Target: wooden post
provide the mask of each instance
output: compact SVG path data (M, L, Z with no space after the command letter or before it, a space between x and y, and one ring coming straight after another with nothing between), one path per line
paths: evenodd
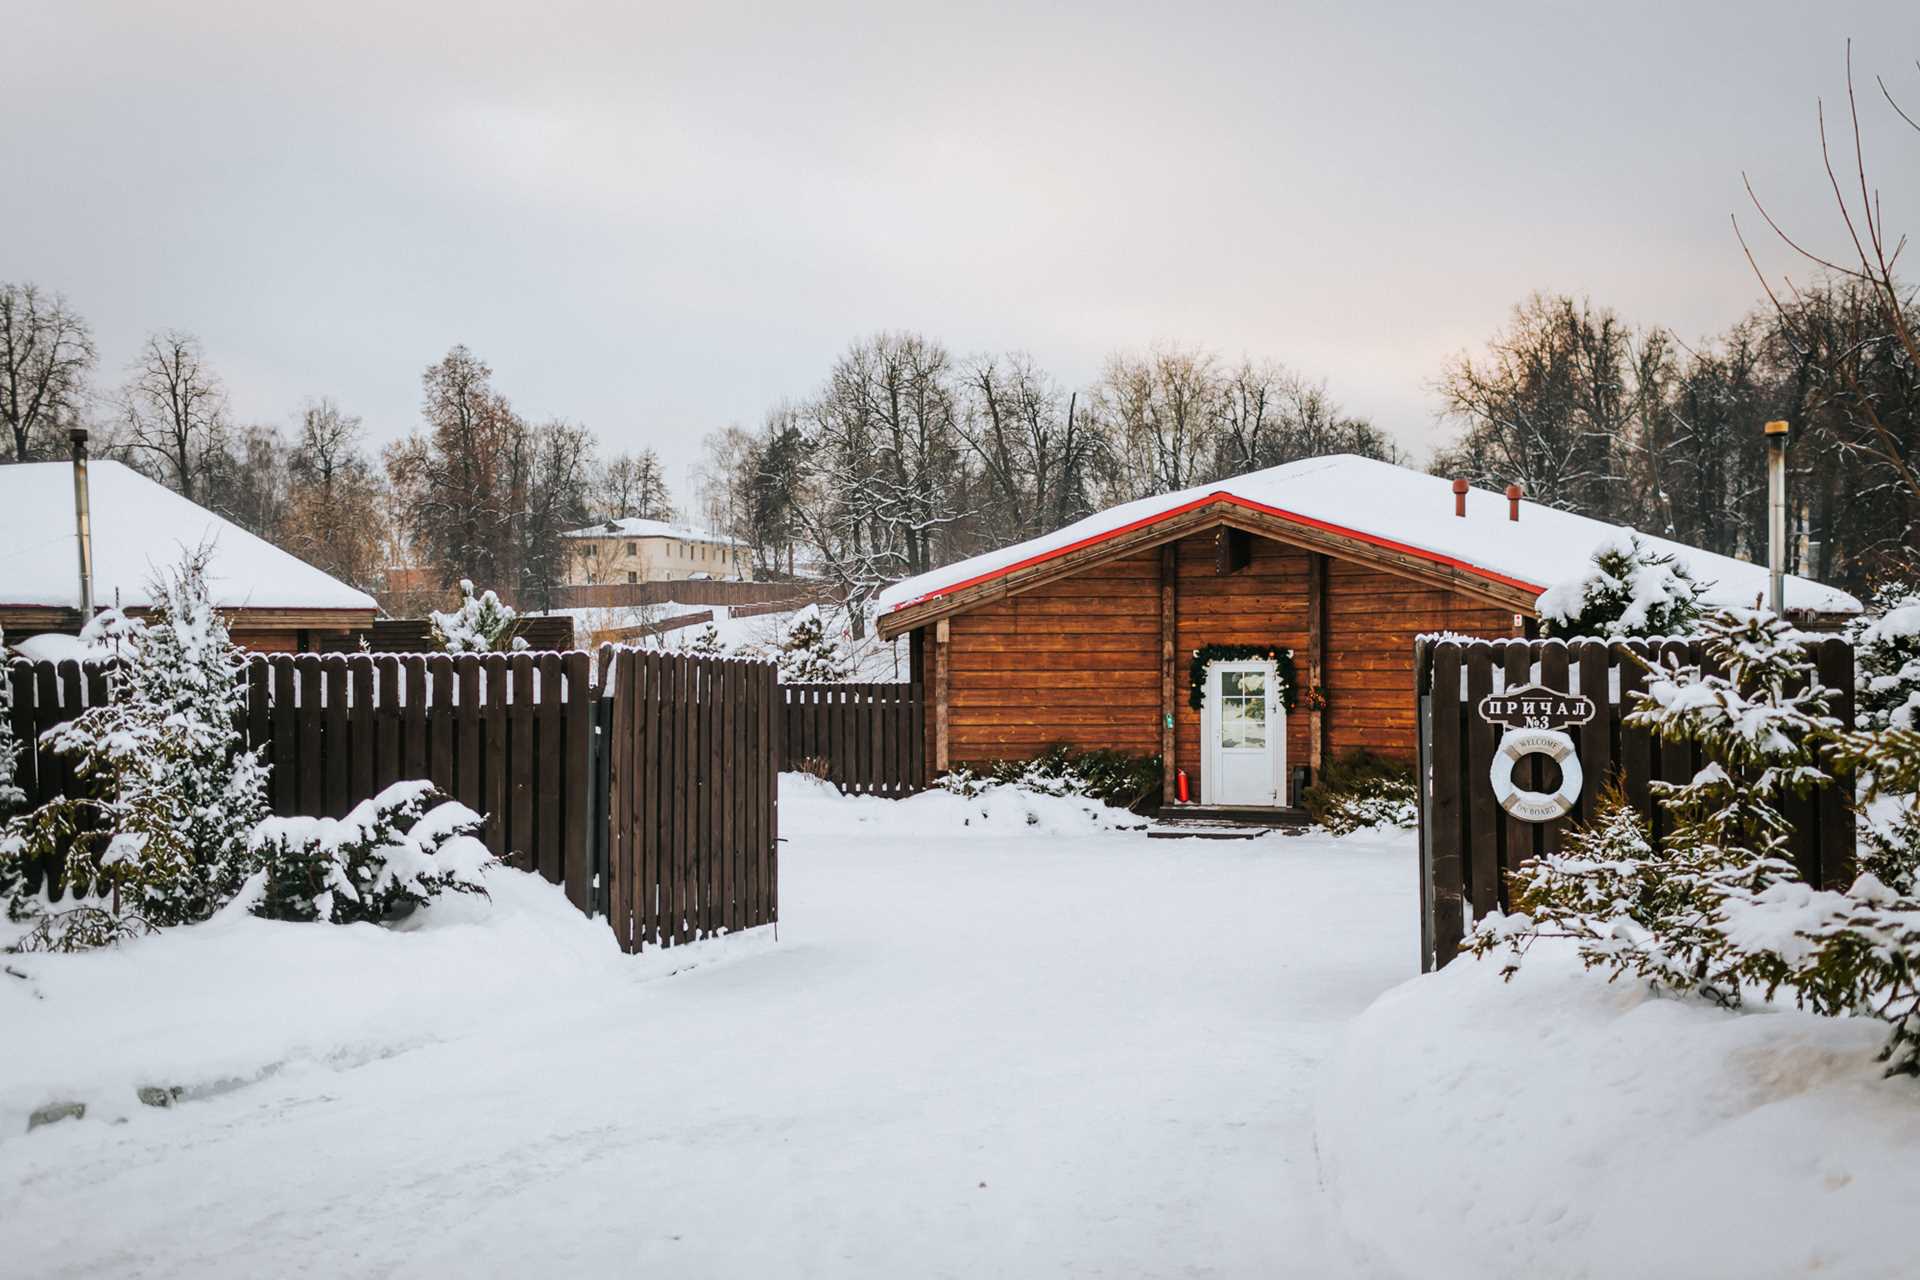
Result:
M1309 553L1307 597L1308 623L1307 685L1310 692L1324 693L1325 680L1327 568L1329 559L1324 553ZM1326 751L1325 713L1318 706L1309 706L1308 711L1309 764L1312 782L1319 782ZM1292 802L1299 804L1298 796Z
M1160 735L1163 779L1162 804L1171 804L1175 801L1176 738L1175 727L1177 686L1176 673L1177 544L1171 542L1161 545L1159 559L1161 652L1161 718Z
M949 750L950 620L942 618L935 623L934 650L935 746L933 772L936 776L947 772L950 762Z

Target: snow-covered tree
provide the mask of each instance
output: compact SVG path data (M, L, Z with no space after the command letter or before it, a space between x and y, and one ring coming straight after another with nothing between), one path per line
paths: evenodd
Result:
M849 669L849 659L841 642L829 632L818 605L810 605L797 613L790 624L775 656L781 681L785 683L828 683L846 680Z
M1646 688L1624 722L1698 747L1707 763L1687 783L1654 783L1655 795L1674 823L1656 852L1617 803L1604 810L1597 825L1571 843L1571 854L1529 863L1514 881L1517 916L1486 922L1471 945L1480 952L1502 943L1521 951L1530 937L1543 932L1579 938L1587 962L1736 1004L1754 958L1725 934L1728 911L1798 877L1789 849L1791 825L1779 808L1783 799L1829 779L1815 752L1839 727L1830 710L1836 692L1821 685L1798 636L1774 615L1757 611L1722 611L1702 626L1707 663L1652 666Z
M462 605L450 612L432 611L430 615L434 637L444 651L451 653L478 653L527 648L525 640L511 634L517 611L501 601L494 590L489 589L476 595L473 581L464 578L459 585L462 597Z
M1590 567L1580 575L1552 586L1538 598L1539 615L1551 635L1614 638L1675 635L1687 630L1701 617L1700 587L1670 555L1654 552L1628 531L1621 530L1603 540L1592 553Z
M10 673L10 652L5 643L4 631L0 629L0 820L6 819L26 801L25 793L15 780L20 744L16 741L12 724L12 687Z
M1707 764L1686 784L1656 784L1661 802L1676 822L1656 846L1639 816L1617 795L1604 802L1596 822L1572 835L1566 853L1525 862L1512 879L1514 913L1488 916L1465 945L1473 953L1507 952L1509 974L1538 937L1573 938L1587 964L1735 1004L1756 990L1770 1000L1783 991L1812 1013L1877 1017L1891 1028L1881 1056L1889 1072L1920 1075L1920 730L1896 726L1843 731L1829 712L1836 693L1819 685L1801 643L1783 623L1765 613L1723 613L1708 622L1708 656L1716 672L1678 665L1660 669L1626 722L1699 745ZM1801 880L1787 855L1789 825L1777 806L1781 797L1829 778L1822 761L1861 773L1868 804L1889 800L1898 813L1869 838L1861 874L1845 892L1818 888Z
M686 644L686 651L696 656L727 656L728 647L722 642L716 624L709 622L699 629Z
M204 919L232 894L249 869L248 834L265 812L266 768L253 750L244 749L237 721L244 704L243 657L208 597L205 572L209 548L200 548L152 583L153 611L137 630L117 621L125 658L113 699L46 733L45 747L71 760L82 787L13 820L7 828L16 857L66 859L69 911L56 910L44 920L46 945L72 945L62 926L68 922L91 933L100 912L136 930ZM27 901L16 891L9 905L14 916L44 915L52 904Z
M1874 609L1848 629L1855 648L1857 720L1862 728L1904 727L1920 729L1920 591L1885 591L1875 601Z

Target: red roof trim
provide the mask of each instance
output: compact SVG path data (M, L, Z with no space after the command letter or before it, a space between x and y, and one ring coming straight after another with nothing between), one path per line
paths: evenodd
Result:
M890 612L920 604L1111 539L1180 514L1216 503L1225 503L1270 515L1288 521L1426 560L1539 595L1546 587L1508 576L1464 560L1253 501L1230 493L1212 493L1157 513L940 588L896 606Z

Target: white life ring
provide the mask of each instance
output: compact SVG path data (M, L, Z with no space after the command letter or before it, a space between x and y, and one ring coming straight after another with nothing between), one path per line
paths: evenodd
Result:
M1506 812L1524 821L1539 823L1564 817L1571 811L1581 792L1583 775L1572 739L1565 732L1543 729L1508 730L1494 755L1490 771L1490 781L1496 798ZM1562 774L1559 788L1551 793L1523 789L1515 784L1512 777L1514 766L1529 755L1543 755L1557 763Z

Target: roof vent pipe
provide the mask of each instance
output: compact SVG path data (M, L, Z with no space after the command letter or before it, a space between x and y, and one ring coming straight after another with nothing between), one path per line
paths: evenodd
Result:
M1509 521L1517 522L1520 518L1520 502L1523 496L1523 488L1517 483L1511 483L1506 487L1505 494L1509 503Z
M1469 482L1464 478L1456 478L1452 483L1452 490L1455 496L1455 515L1462 518L1466 517L1466 502L1469 489Z
M1775 616L1784 616L1784 578L1786 574L1788 509L1787 492L1787 452L1791 425L1783 419L1766 422L1763 430L1767 449L1769 597L1770 607Z
M92 620L94 613L93 583L87 446L89 433L81 427L69 431L73 471L75 517L78 553L79 588L79 608L83 627Z

